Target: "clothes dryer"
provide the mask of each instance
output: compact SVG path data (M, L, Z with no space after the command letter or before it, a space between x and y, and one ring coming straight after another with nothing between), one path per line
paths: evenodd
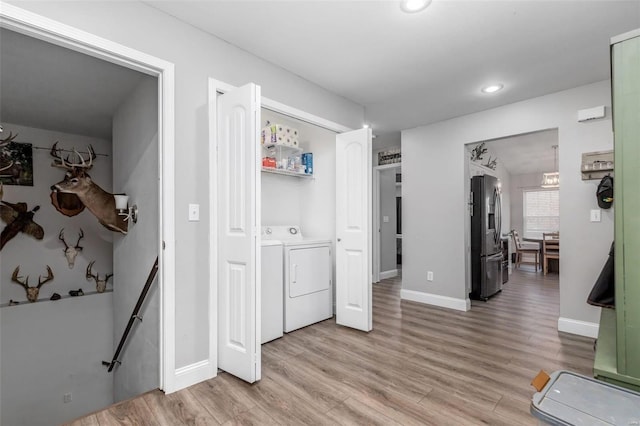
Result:
M322 239L307 239L303 237L299 226L272 226L263 228L263 239L276 239L283 242L284 332L290 332L305 326L333 317L333 294L332 241Z

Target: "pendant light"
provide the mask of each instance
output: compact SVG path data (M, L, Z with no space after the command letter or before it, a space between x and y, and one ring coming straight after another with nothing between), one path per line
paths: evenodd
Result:
M559 188L560 184L560 180L559 173L557 166L557 151L558 145L553 145L552 147L554 150L554 171L547 173L543 173L541 188Z

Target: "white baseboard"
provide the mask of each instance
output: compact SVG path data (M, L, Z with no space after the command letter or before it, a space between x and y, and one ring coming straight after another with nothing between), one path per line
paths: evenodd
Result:
M470 310L471 304L469 299L460 299L444 296L410 290L401 289L401 299L413 301L425 304L437 306L462 311L466 311Z
M217 376L217 369L210 366L209 360L204 360L176 369L175 372L175 391L183 389L211 378Z
M566 318L560 317L558 320L558 331L564 332L577 335L594 338L597 338L599 330L599 324L597 323L588 322Z
M398 271L397 269L393 269L393 270L384 271L379 273L379 277L381 280L384 279L392 278L398 276Z

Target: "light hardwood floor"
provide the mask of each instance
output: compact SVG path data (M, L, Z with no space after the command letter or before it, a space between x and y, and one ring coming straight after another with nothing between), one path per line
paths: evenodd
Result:
M213 379L167 396L159 391L154 391L75 421L70 425L213 425L294 424L468 425L481 424L499 425L538 424L529 413L529 402L534 391L529 382L541 368L550 371L568 369L589 376L593 363L593 340L556 332L559 303L557 276L520 270L513 274L503 292L486 302L473 302L471 311L463 313L400 300L400 281L391 279L374 285L374 330L368 334L337 326L333 319L296 331L263 346L263 379L251 386L223 372Z

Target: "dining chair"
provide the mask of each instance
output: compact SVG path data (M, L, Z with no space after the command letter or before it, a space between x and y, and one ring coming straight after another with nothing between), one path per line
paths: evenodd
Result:
M540 264L540 250L538 245L536 243L536 247L524 245L520 239L520 238L516 230L512 230L511 233L512 238L516 252L516 269L522 264L530 264L535 265L536 271L537 271ZM532 261L526 261L524 258L525 255L529 255L533 256L534 260Z
M557 259L559 262L559 231L554 233L543 233L543 274L547 276L548 270L548 259Z

